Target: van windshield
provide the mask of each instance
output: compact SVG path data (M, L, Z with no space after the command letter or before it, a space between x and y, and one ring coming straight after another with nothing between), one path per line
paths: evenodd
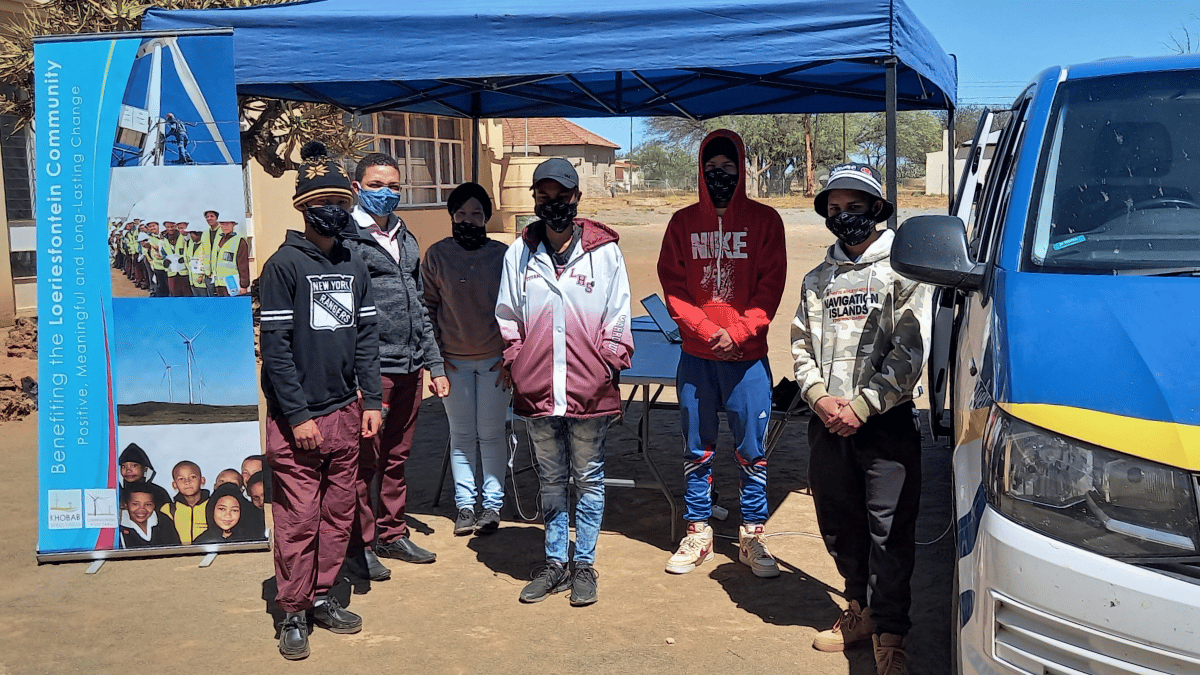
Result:
M1152 273L1156 271L1193 270L1200 265L1200 80L1192 71L1097 78L1064 83L1056 95L1047 140L1039 163L1038 194L1029 220L1028 261L1038 271L1090 274Z

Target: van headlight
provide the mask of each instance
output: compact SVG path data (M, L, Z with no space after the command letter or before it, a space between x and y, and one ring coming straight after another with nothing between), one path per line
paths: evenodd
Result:
M1184 471L1095 446L1042 429L1008 415L994 407L985 438L989 500L1001 513L1043 534L1103 555L1125 557L1195 554L1200 548L1200 519L1196 503L1196 479Z

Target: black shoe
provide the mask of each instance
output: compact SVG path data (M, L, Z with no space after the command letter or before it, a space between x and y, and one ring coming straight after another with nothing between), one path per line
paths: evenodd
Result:
M572 606L585 606L597 602L597 584L598 572L588 563L575 563L571 579L571 593L569 601Z
M315 604L312 613L314 624L338 634L351 634L360 632L362 628L362 620L360 616L341 607L336 597L330 595L316 598L319 604Z
M565 564L557 561L550 561L536 570L533 580L523 588L520 594L520 601L526 603L534 603L542 601L550 595L564 591L571 587L571 576Z
M359 595L369 593L371 584L364 551L360 549L356 551L348 551L339 573L340 578L349 584L353 593Z
M476 517L473 509L469 508L461 508L458 512L454 527L453 533L456 537L470 534L475 530L476 524Z
M371 581L382 581L390 579L391 574L391 570L382 564L378 557L370 547L364 549L367 570Z
M305 612L288 613L280 628L279 651L286 660L300 660L308 657L310 653L308 638L308 629Z
M498 530L500 523L500 515L498 511L494 509L485 509L480 516L476 524L476 534L485 535L493 533Z
M406 562L415 563L433 563L436 559L436 554L420 547L415 544L406 536L402 536L391 542L385 543L376 542L375 552L378 556L396 559Z

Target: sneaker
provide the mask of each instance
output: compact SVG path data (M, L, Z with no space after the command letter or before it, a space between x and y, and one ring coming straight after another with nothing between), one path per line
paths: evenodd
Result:
M360 632L362 628L362 620L360 616L341 607L336 597L331 596L317 596L312 613L314 624L338 634L352 634Z
M677 551L670 557L665 568L667 573L680 574L688 573L704 562L712 560L714 556L713 549L713 529L706 523L689 523L687 527L687 533L681 542Z
M462 536L470 534L475 531L476 523L475 511L471 508L461 508L458 512L454 527L453 534L456 536Z
M376 542L375 553L379 556L396 559L406 562L424 564L436 561L436 554L418 546L406 536L401 536L391 542L384 543Z
M572 582L571 575L564 563L556 561L549 561L535 571L533 580L523 588L520 594L520 601L524 603L534 603L542 601L550 595L564 591L571 587Z
M779 576L780 571L764 540L764 524L742 524L739 529L739 562L748 565L756 576L766 578Z
M497 531L500 525L500 515L498 511L494 509L484 509L476 524L476 533L480 535L486 535L491 534Z
M597 602L597 583L598 573L589 563L575 563L571 581L571 592L569 601L572 606L585 606Z
M885 633L881 635L872 635L877 675L908 675L907 656L903 648L903 636Z
M857 600L851 600L849 608L845 610L835 623L831 629L819 632L814 639L813 647L818 650L826 652L842 651L846 649L866 642L870 640L875 627L870 608L862 608Z
M279 650L282 656L288 660L299 660L307 658L310 654L306 616L304 612L292 612L287 614L280 627Z

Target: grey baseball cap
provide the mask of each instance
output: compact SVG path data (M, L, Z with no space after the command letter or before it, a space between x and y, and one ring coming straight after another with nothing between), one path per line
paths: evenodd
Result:
M563 158L550 158L538 165L533 174L533 182L531 189L544 179L552 179L569 189L574 189L579 185L579 179L575 167L567 160Z

